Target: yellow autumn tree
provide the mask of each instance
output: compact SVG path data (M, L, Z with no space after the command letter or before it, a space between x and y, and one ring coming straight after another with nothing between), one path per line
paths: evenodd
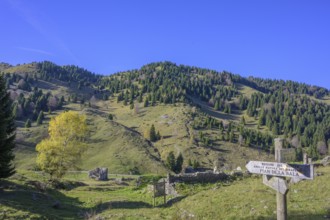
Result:
M68 169L72 168L76 168L77 164L81 158L82 154L86 149L86 145L84 141L87 131L86 116L73 111L68 111L61 114L51 119L48 130L49 132L49 138L43 140L35 147L38 153L36 162L40 169L49 174L51 179L57 178L58 179L62 177L66 173Z

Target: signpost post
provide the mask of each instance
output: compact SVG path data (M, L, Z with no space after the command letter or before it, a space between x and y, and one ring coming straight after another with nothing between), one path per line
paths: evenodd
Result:
M280 220L286 220L287 218L287 199L286 195L288 190L283 194L279 192L279 190L278 189L276 193L277 209L277 219ZM283 147L283 139L275 139L275 150L277 153L277 158L275 158L276 161L280 163L280 162L284 162L284 158L282 156L281 151ZM284 182L286 181L285 178L286 177L275 177Z
M286 177L292 177L293 182L297 182L303 179L308 179L312 180L314 177L314 172L313 165L309 164L290 164L284 163L293 158L293 150L283 149L283 139L277 138L275 141L275 158L276 162L250 161L246 166L249 172L263 175L263 183L268 186L277 191L276 197L277 203L277 220L287 220L287 202L286 195L288 191L288 187Z
M163 182L154 182L153 185L153 206L155 207L156 204L155 199L157 197L163 196L164 198L164 204L166 204L166 182L164 178Z

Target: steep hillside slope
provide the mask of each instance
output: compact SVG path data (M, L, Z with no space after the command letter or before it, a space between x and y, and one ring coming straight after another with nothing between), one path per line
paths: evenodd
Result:
M89 115L90 125L92 132L89 147L81 169L90 169L97 166L107 166L115 172L148 172L165 173L164 164L169 153L173 151L175 155L183 153L185 166L194 163L206 168L212 168L215 161L221 163L224 168L242 166L250 159L271 159L273 140L276 136L286 138L285 147L295 148L298 160L304 151L316 159L326 154L330 141L330 122L329 91L323 88L289 81L275 80L266 80L252 77L246 78L226 72L218 72L201 68L178 65L168 62L153 63L144 66L140 69L118 73L110 76L101 76L76 66L59 66L48 61L14 66L2 64L2 70L6 75L7 83L11 96L18 126L17 143L17 167L34 169L35 146L41 139L47 136L47 125L49 118L65 110L75 110L84 112ZM155 126L161 137L159 141L150 142L148 135L151 125ZM46 118L41 125L36 124L37 117L42 111ZM24 128L27 119L32 121L32 128ZM114 121L107 120L110 113Z
M81 112L87 115L90 133L87 139L88 149L83 158L80 168L83 170L90 170L96 167L108 167L110 173L166 173L165 167L156 148L151 143L146 140L138 133L122 125L107 119L102 112L97 111L86 108ZM41 127L39 126L32 126L32 128L19 128L17 135L17 140L18 144L16 152L16 165L18 169L34 169L36 155L35 146L39 141L47 136L47 126L46 124ZM55 111L54 115L58 113Z

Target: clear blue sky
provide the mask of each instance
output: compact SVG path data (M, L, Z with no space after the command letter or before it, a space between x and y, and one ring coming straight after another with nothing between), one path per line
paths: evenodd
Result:
M225 70L245 76L251 75L266 78L289 79L330 88L330 0L258 0L215 0L211 1L179 0L116 0L53 0L0 0L0 22L1 26L0 43L0 61L13 64L49 60L61 65L68 64L78 65L97 73L108 74L125 70L139 68L143 65L151 62L168 60L176 63L208 68L220 71Z

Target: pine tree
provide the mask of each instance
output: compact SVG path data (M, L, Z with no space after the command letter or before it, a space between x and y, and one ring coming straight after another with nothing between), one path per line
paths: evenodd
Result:
M138 102L141 103L142 103L143 99L142 94L142 92L141 92L138 98Z
M0 179L9 177L15 173L15 169L12 163L14 157L13 150L15 146L15 129L14 118L12 112L11 106L12 106L9 96L6 89L5 81L3 75L0 75Z
M176 160L175 171L176 173L180 173L182 169L183 161L183 157L181 153L180 153L177 158Z
M303 159L303 151L301 147L299 147L295 149L296 156L296 160L298 161L302 161Z
M228 104L228 112L227 113L231 114L231 106L232 105Z
M157 141L157 136L154 125L152 124L151 128L150 129L150 141L154 142Z
M15 120L17 118L18 108L18 103L15 103L12 111L13 117Z
M188 165L191 166L192 166L192 162L190 158L188 160Z
M64 101L64 97L62 96L58 103L57 109L58 108L59 109L63 107Z
M230 142L234 142L234 133L235 132L231 131L229 136L229 140Z
M274 123L272 130L273 134L275 135L279 135L279 133L278 124L276 123Z
M145 99L144 103L144 107L148 107L149 104L148 99Z
M28 118L25 124L25 128L30 128L31 126L31 120L29 119Z
M43 121L44 118L43 111L40 111L37 119L37 125L41 125Z
M161 138L160 132L158 131L157 130L156 139L158 140L162 139Z
M219 110L219 102L220 101L216 100L214 109L217 110Z
M241 120L241 124L244 125L246 125L246 122L244 116L242 116Z
M199 168L200 164L197 160L194 160L193 163L193 169L195 169Z
M167 166L170 170L175 171L176 164L175 155L174 157L174 153L172 150L168 155L166 161Z
M224 126L222 121L220 121L219 126L219 130L222 132L224 130Z

